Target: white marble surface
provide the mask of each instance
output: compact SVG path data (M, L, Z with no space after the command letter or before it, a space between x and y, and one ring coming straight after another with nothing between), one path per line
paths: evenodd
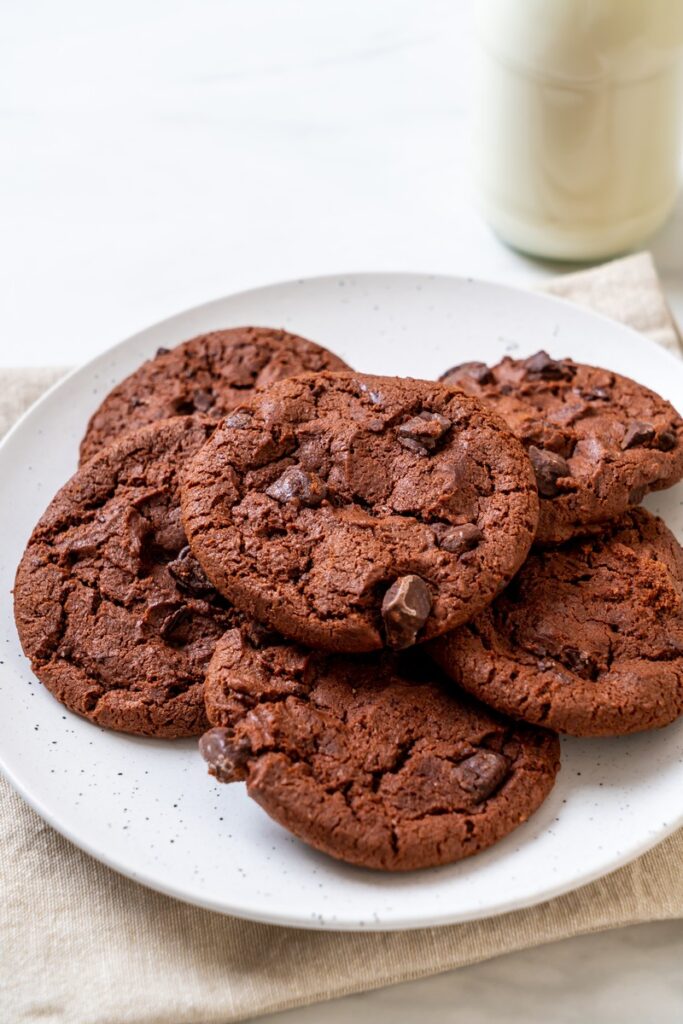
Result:
M4 144L0 170L0 363L16 365L79 362L156 319L233 290L284 278L354 269L389 269L460 273L525 284L561 270L522 257L501 246L476 213L468 178L467 145L471 6L464 0L125 0L101 5L84 0L4 4L0 39L0 122ZM683 924L673 922L584 938L503 958L447 975L268 1019L274 1023L371 1019L378 1023L515 1021L673 1024L683 1018ZM672 305L683 319L683 204L681 199L671 220L650 242Z
M0 355L4 363L77 362L169 313L243 287L301 275L364 269L428 270L525 283L555 271L504 249L477 215L469 190L466 132L471 42L467 0L122 0L109 4L75 0L4 3L0 44L0 121L3 137L0 198ZM683 199L673 219L651 243L674 305L683 313Z

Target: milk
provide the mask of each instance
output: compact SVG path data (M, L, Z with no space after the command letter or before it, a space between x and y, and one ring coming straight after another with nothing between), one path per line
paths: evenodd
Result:
M545 257L579 260L610 256L638 244L664 221L676 199L683 118L683 0L477 0L478 32L481 44L477 107L474 117L476 177L485 216L503 239L519 249Z

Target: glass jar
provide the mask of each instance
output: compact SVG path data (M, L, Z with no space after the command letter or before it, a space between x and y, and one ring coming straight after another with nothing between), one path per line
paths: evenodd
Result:
M683 0L477 0L478 32L481 43L477 107L475 111L476 177L485 215L497 233L512 246L535 255L558 259L585 260L613 255L638 244L667 218L677 195L683 115Z

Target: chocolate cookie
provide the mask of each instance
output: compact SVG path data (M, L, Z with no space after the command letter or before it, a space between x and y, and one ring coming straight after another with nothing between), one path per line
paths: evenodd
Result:
M245 779L248 793L270 816L307 843L332 856L360 866L397 871L449 863L483 850L524 822L550 793L559 767L559 743L555 734L506 721L442 682L438 671L423 658L422 664L386 654L358 656L322 655L284 644L255 645L244 631L231 630L219 642L206 676L207 715L214 726L199 742L210 772L222 783Z
M498 419L461 391L425 381L348 374L307 375L282 381L257 394L225 420L189 467L182 493L183 519L193 551L214 585L244 611L294 640L328 650L359 652L389 646L399 649L454 628L486 605L513 575L529 550L539 508L532 469L521 445Z
M604 536L575 540L560 548L534 551L506 591L471 623L429 645L429 653L461 685L494 708L530 722L578 736L625 734L666 725L683 712L683 551L663 522L643 509L635 509L614 522Z
M610 371L576 363L569 359L555 360L542 351L525 360L506 358L491 368L482 363L465 363L448 371L441 380L458 386L496 409L527 448L536 473L541 504L538 543L559 543L574 536L599 531L603 523L640 503L646 493L668 487L683 477L683 420L669 403L642 385Z
M197 735L207 727L203 702L203 675L218 637L242 618L214 591L188 548L180 519L178 477L183 466L208 438L216 424L206 418L182 417L150 425L117 441L84 466L58 493L34 530L19 567L15 587L15 615L22 645L37 676L65 706L102 726L126 732L166 738Z
M306 372L347 369L346 364L334 354L312 342L282 330L253 327L240 327L202 335L185 342L170 350L162 349L110 392L90 420L80 450L81 465L118 436L154 421L180 415L198 413L219 419L244 400L246 395L255 388L267 386L277 380Z

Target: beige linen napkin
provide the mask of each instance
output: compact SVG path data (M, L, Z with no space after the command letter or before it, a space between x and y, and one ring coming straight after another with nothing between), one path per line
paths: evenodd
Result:
M649 252L642 252L610 262L599 267L567 274L548 283L543 290L623 323L651 337L654 341L678 355L683 354L683 344L679 330L666 303L653 259Z
M537 907L478 922L402 933L318 933L256 924L200 910L142 888L91 859L42 822L0 778L0 1022L26 1024L218 1024L435 973L505 953L574 935L640 922L683 917L683 830L641 858L595 883ZM672 350L680 342L647 253L553 283L548 289L634 323ZM0 432L62 371L30 370L0 373Z

